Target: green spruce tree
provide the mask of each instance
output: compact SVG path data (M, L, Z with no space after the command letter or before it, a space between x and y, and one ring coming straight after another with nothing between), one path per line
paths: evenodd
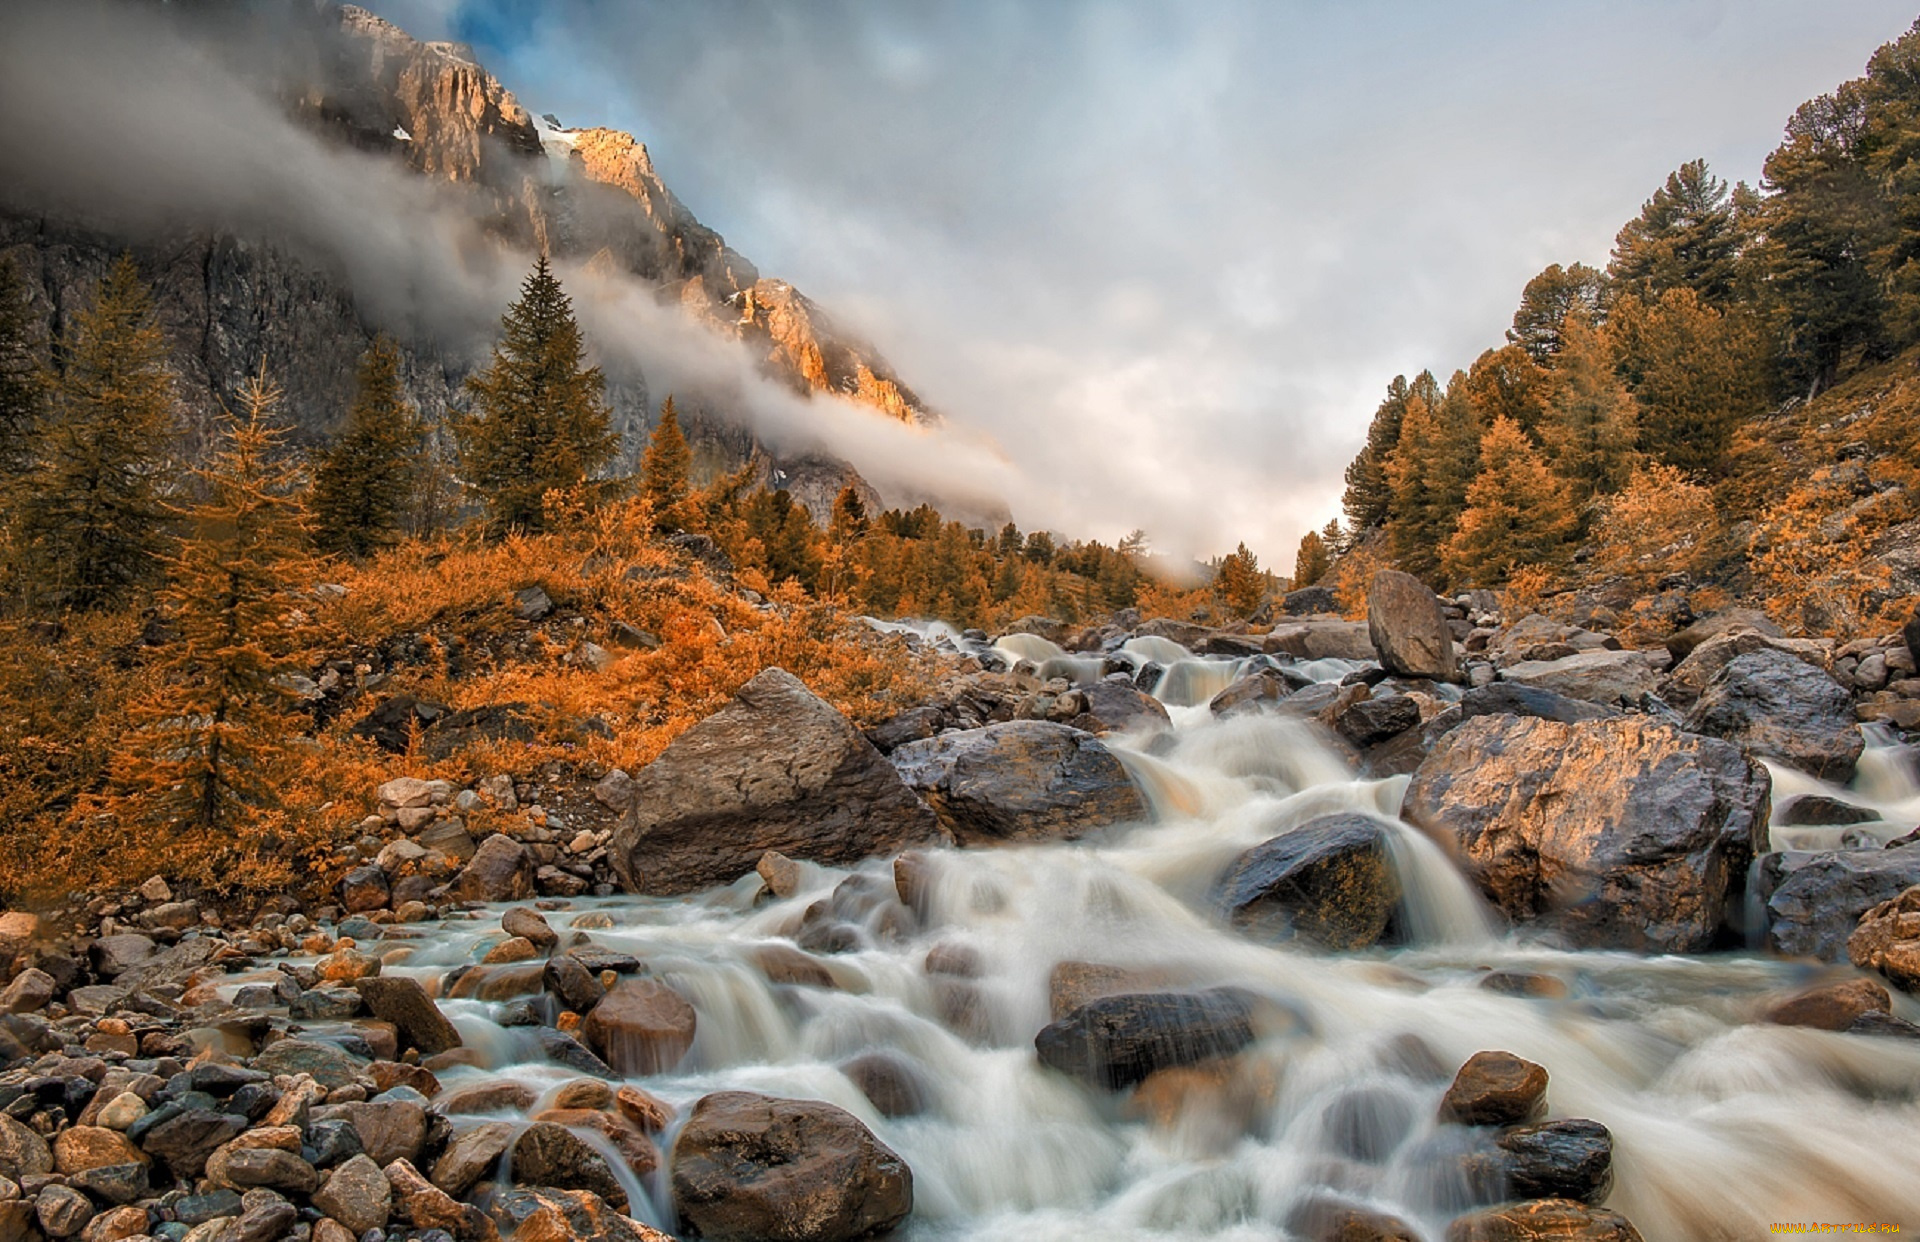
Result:
M1466 507L1441 553L1445 577L1452 583L1489 588L1503 585L1517 568L1530 565L1556 565L1564 561L1577 525L1566 482L1553 473L1516 421L1503 417L1496 419L1481 441L1480 468L1466 494Z
M1552 394L1539 432L1555 471L1568 481L1576 506L1624 487L1634 466L1637 426L1634 400L1616 373L1613 350L1604 332L1578 312L1569 315L1563 326L1563 343L1557 359Z
M40 440L38 467L25 485L20 527L46 602L84 610L109 606L152 577L166 539L169 452L175 432L173 375L168 365L166 342L149 293L130 256L122 256L99 286L91 306L76 315L60 346L46 429Z
M420 481L424 428L414 409L406 402L399 375L400 355L392 340L379 335L360 360L357 393L348 413L346 425L315 469L311 502L316 521L316 541L323 550L362 557L396 542L409 517Z
M495 530L539 530L545 526L544 498L547 491L581 486L611 459L618 446L604 399L605 378L598 367L586 367L584 343L569 300L543 253L502 320L503 335L487 369L467 382L476 409L455 423L465 485L485 509Z
M1319 532L1310 530L1301 539L1297 550L1292 585L1294 589L1309 587L1320 581L1331 567L1331 558L1327 544Z

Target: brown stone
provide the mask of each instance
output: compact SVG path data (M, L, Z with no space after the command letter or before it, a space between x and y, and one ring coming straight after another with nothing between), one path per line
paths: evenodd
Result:
M384 1092L396 1086L405 1085L432 1099L440 1093L441 1085L437 1077L430 1071L420 1066L389 1060L375 1061L367 1068L374 1081L376 1092Z
M393 1194L392 1214L415 1229L443 1229L460 1237L468 1236L467 1211L448 1194L426 1180L407 1159L397 1159L383 1169Z
M501 1157L513 1143L519 1128L512 1123L501 1121L483 1123L458 1133L432 1167L432 1184L450 1196L464 1196L474 1185L491 1175Z
M509 936L526 940L542 952L550 950L558 944L559 935L538 911L525 907L513 907L502 915L502 928Z
M547 1120L537 1120L516 1137L511 1150L510 1165L515 1181L525 1185L589 1190L621 1206L626 1204L625 1194L606 1160L583 1140L564 1126ZM651 1143L635 1131L634 1135L651 1149Z
M1436 595L1416 578L1394 569L1376 571L1368 591L1368 635L1386 670L1399 675L1445 681L1458 680L1458 667L1451 636Z
M701 1098L675 1144L671 1172L673 1203L682 1222L711 1242L847 1242L891 1230L912 1213L912 1175L908 1166L849 1113L821 1102L777 1099L745 1092L720 1092Z
M769 981L773 983L831 988L837 986L831 973L824 964L812 956L784 944L771 943L755 947L752 951L752 959Z
M630 891L651 894L684 893L731 881L752 870L767 849L814 862L842 865L940 837L939 821L852 723L784 670L771 667L748 682L728 705L680 735L634 779L633 801L609 845L613 864Z
M54 1158L51 1150L43 1137L13 1117L0 1113L0 1175L16 1181L22 1178L48 1174L54 1171Z
M503 834L495 833L480 844L472 858L449 885L449 895L456 901L494 902L523 900L533 896L535 864L526 847Z
M590 1108L572 1108L556 1107L537 1114L534 1120L561 1126L571 1130L586 1130L607 1140L621 1156L624 1163L637 1177L648 1178L660 1165L659 1149L636 1124L621 1114Z
M889 1051L872 1051L860 1055L840 1065L841 1071L867 1098L881 1115L892 1118L917 1115L927 1110L933 1099L933 1092L913 1065L902 1055Z
M621 982L587 1015L582 1028L587 1044L619 1074L639 1076L663 1072L676 1066L693 1043L697 1019L696 1011L684 998L664 984L652 979L635 979Z
M1462 1067L1444 1095L1439 1111L1442 1120L1461 1124L1511 1126L1536 1120L1545 1114L1548 1075L1544 1067L1503 1051L1485 1051L1474 1054Z
M615 1100L615 1093L613 1085L600 1079L582 1078L563 1084L555 1092L550 1106L555 1109L570 1110L604 1110L613 1107Z
M669 1105L638 1087L623 1085L616 1091L616 1105L620 1112L645 1132L657 1134L663 1132L675 1117L675 1110Z
M536 1102L537 1096L533 1089L521 1083L504 1079L457 1087L435 1105L439 1110L449 1115L459 1115L509 1111L525 1111Z
M1166 984L1167 977L1161 972L1070 960L1057 963L1049 975L1049 997L1051 1020L1058 1021L1095 999L1132 992L1146 991Z
M1877 971L1906 992L1920 992L1920 885L1916 885L1866 911L1848 940L1848 956L1856 966Z
M1422 1235L1406 1222L1391 1216L1329 1198L1314 1198L1294 1211L1288 1221L1289 1231L1307 1242L1423 1242Z
M762 854L755 867L766 887L776 898L785 899L793 896L799 889L801 874L799 864L785 855L773 850L768 850Z
M102 1127L76 1126L63 1131L55 1138L52 1148L55 1171L68 1176L93 1169L122 1164L147 1164L149 1158L120 1132Z
M1644 1242L1640 1234L1626 1218L1615 1212L1565 1199L1546 1199L1497 1206L1459 1217L1448 1227L1447 1242Z
M484 964L503 964L523 962L536 959L541 955L539 950L529 939L515 936L502 941L493 946L482 959Z
M424 1055L431 1055L462 1046L462 1040L457 1030L441 1011L418 980L403 975L360 979L355 986L363 1001L376 1017L394 1024L398 1029L401 1039Z
M1890 1013L1891 996L1885 987L1871 980L1857 978L1842 982L1813 987L1771 1003L1764 1012L1764 1021L1777 1025L1803 1027L1827 1031L1844 1032L1861 1016L1870 1013Z
M411 1161L418 1158L426 1144L428 1125L426 1110L405 1099L331 1104L315 1111L316 1120L341 1119L347 1121L359 1137L366 1155L384 1167L397 1160Z

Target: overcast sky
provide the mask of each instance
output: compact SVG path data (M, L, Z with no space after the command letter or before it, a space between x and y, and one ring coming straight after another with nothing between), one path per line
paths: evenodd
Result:
M1390 378L1430 366L1443 378L1501 339L1525 279L1550 262L1604 263L1615 233L1674 166L1702 156L1727 180L1754 180L1794 106L1860 72L1872 50L1908 27L1913 7L1879 0L1327 3L859 3L374 0L369 6L423 38L462 38L532 111L634 131L680 198L767 274L790 280L871 341L949 419L996 436L1042 484L1014 501L1025 523L1111 539L1134 525L1204 557L1244 539L1269 567L1289 571L1298 536L1339 513L1340 476Z

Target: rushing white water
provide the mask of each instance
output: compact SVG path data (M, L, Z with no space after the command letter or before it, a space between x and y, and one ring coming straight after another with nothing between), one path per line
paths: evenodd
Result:
M1774 822L1769 832L1775 849L1808 850L1879 847L1920 827L1920 757L1884 724L1862 725L1866 745L1850 783L1844 787L1777 763L1765 761L1773 779ZM1835 825L1781 825L1781 811L1792 798L1817 796L1848 804L1869 816L1858 823Z
M887 931L876 912L855 951L820 958L835 987L771 985L753 958L850 877L890 891L887 859L848 870L802 865L802 889L788 900L759 900L756 876L693 898L578 901L548 914L563 936L590 912L595 943L634 954L696 1007L699 1033L683 1065L638 1083L681 1109L723 1087L825 1100L856 1114L912 1166L916 1200L905 1239L1139 1240L1283 1238L1290 1211L1327 1191L1404 1217L1433 1240L1469 1199L1456 1160L1472 1133L1433 1120L1451 1071L1478 1050L1507 1049L1549 1068L1552 1115L1599 1119L1616 1138L1616 1186L1610 1201L1653 1242L1762 1237L1771 1221L1885 1221L1920 1226L1920 1044L1752 1024L1763 997L1807 981L1809 966L1749 956L1661 957L1549 951L1505 935L1438 846L1396 821L1406 779L1358 780L1297 720L1174 709L1175 732L1152 752L1116 747L1153 806L1154 818L1080 843L934 852L925 916L907 932ZM1077 960L1136 971L1143 987L1238 986L1264 998L1259 1041L1218 1078L1115 1095L1091 1091L1037 1064L1032 1038L1050 1019L1049 978L1057 964ZM1217 878L1241 851L1331 811L1356 811L1395 825L1391 849L1406 895L1406 946L1342 956L1252 941L1228 928L1209 903ZM505 1074L544 1091L576 1075L542 1059L528 1031L497 1027L501 1003L443 1002L488 1068L446 1072L447 1087ZM850 1056L884 1049L912 1068L930 1103L919 1116L883 1117L839 1068ZM433 981L501 939L496 910L438 925L397 970ZM1478 986L1490 968L1557 979L1564 999L1517 997ZM932 948L968 950L981 966L971 981L930 975L924 965ZM629 1190L641 1218L671 1226L664 1174ZM1012 635L1000 649L1037 662L1055 658L1044 639Z

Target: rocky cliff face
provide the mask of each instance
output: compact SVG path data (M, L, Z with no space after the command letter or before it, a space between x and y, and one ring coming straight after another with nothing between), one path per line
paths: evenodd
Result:
M489 236L530 256L539 250L639 278L715 334L741 342L765 373L802 393L829 392L874 407L876 415L918 422L934 418L870 346L848 335L791 285L764 277L674 197L633 135L605 128L564 130L548 119L535 119L463 46L422 42L359 7L297 0L276 28L275 59L262 71L291 116L334 141L393 161L432 183ZM336 427L350 399L356 360L373 336L368 308L358 302L345 271L274 236L184 227L165 237L136 236L0 191L0 251L14 258L33 285L51 331L56 334L118 253L131 250L157 295L170 337L190 426L202 429L263 359L286 389L300 439L317 444ZM713 471L754 461L765 479L805 478L802 501L821 518L839 485L856 477L843 463L777 460L730 423L723 395L680 393L681 406L700 461ZM471 332L401 331L408 396L436 418L458 401L464 377L485 360L492 324L477 320ZM658 399L636 367L608 365L609 398L626 445L622 468L636 463Z

